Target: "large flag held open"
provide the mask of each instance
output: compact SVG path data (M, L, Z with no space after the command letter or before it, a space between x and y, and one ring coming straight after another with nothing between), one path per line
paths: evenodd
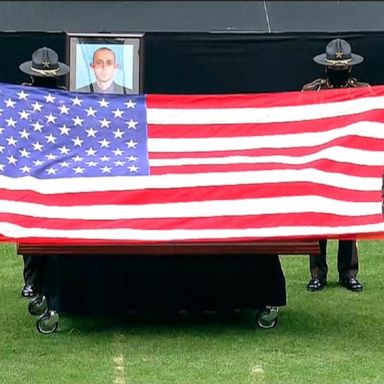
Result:
M120 243L131 242L250 241L271 239L384 237L382 182L384 159L384 86L316 92L296 92L231 95L133 95L125 96L75 93L31 87L0 84L0 240L51 243Z

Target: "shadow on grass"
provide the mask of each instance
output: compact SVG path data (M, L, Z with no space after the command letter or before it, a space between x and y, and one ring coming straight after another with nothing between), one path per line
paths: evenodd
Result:
M62 323L60 327L60 332L69 332L92 333L106 332L120 330L127 332L133 330L140 333L156 333L160 327L164 333L168 328L171 333L178 329L190 329L192 333L199 329L209 329L213 332L221 332L223 328L244 329L251 329L255 327L254 322L255 315L248 311L237 311L231 312L210 311L192 312L188 311L170 312L148 311L131 311L131 313L121 316L113 316L109 315L99 316L83 316L64 314L61 315Z
M121 331L127 333L144 334L158 334L160 329L162 334L172 334L179 332L194 334L201 332L214 335L226 332L238 332L242 333L255 332L259 334L290 334L317 337L324 335L324 331L334 334L345 328L345 320L336 314L329 316L322 313L308 312L308 310L291 310L287 308L281 308L279 315L277 325L270 329L263 329L257 326L257 310L245 310L229 312L211 311L193 312L183 311L178 313L152 312L136 312L123 316L80 316L61 314L59 330L60 333L73 333L86 334Z

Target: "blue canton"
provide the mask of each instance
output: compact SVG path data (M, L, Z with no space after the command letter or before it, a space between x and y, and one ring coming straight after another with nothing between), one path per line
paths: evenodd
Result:
M146 105L144 95L129 95L125 96L90 93L72 93L61 90L4 84L0 84L0 175L16 178L30 176L41 179L112 176L128 176L149 175L147 142Z

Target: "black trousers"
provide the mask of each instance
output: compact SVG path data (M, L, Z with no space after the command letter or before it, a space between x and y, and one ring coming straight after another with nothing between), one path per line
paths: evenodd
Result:
M60 286L60 277L58 261L58 256L54 255L34 255L32 256L23 256L24 263L23 274L25 284L33 284L35 287L36 293L45 295L47 298L49 308L55 310L60 310L60 296L58 293Z
M23 272L23 276L25 284L33 284L38 292L41 288L41 281L44 271L45 257L37 256L23 256L24 264Z
M351 277L356 277L358 272L358 254L356 241L348 240L340 240L338 243L337 266L340 279ZM322 280L326 280L327 276L328 268L326 257L327 253L327 240L319 240L320 251L320 255L310 256L310 272L312 277Z

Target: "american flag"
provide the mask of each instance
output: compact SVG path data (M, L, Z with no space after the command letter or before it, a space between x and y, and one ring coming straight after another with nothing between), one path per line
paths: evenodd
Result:
M77 93L41 88L0 84L0 240L5 241L70 243L229 242L282 239L383 237L382 187L384 159L384 86L314 92L294 92L259 94L197 95L130 95L124 96Z

